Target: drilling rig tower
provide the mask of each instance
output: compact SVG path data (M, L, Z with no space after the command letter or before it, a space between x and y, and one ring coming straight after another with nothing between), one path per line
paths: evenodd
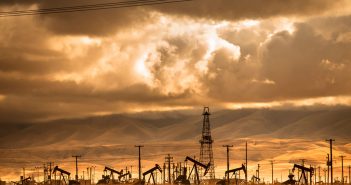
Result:
M209 179L215 179L214 163L213 156L212 144L213 142L211 135L211 130L209 116L210 116L210 112L209 107L204 107L203 114L203 121L202 136L200 142L201 146L200 151L200 162L204 164L210 163L210 165L207 177Z

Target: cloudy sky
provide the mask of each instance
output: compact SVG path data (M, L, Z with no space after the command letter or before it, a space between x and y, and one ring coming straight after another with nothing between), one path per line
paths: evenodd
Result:
M351 3L346 0L195 0L187 2L173 3L165 5L149 6L82 12L30 16L0 17L0 122L21 122L135 111L183 109L205 105L230 108L291 105L295 106L320 104L333 105L351 105ZM48 1L1 1L0 6L1 12L91 4L97 2L90 0L68 1L46 0ZM114 0L106 0L102 2L117 2Z

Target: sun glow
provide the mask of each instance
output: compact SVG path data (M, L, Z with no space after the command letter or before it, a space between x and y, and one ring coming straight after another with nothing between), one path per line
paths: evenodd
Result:
M0 93L0 102L5 100L6 96L5 95L1 95Z
M145 64L146 61L148 57L148 55L149 54L145 53L136 61L135 66L135 70L137 73L145 78L150 78L151 76L150 72L147 68Z

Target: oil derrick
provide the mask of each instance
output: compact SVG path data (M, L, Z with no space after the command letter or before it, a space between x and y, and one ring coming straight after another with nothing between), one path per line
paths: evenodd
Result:
M203 122L202 137L200 141L201 146L200 151L200 162L204 164L210 163L210 167L208 172L208 176L206 176L210 179L215 179L214 163L213 158L213 154L212 145L213 141L211 136L210 123L209 117L210 115L209 107L204 107L203 114Z

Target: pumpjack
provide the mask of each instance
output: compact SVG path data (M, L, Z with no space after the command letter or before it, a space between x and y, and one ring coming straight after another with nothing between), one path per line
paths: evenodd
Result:
M143 178L142 180L135 183L135 185L144 185L145 183L145 177L150 174L149 178L147 182L147 184L149 184L151 177L153 181L153 185L157 184L156 183L154 175L154 172L157 170L161 172L162 174L162 170L161 167L157 164L154 165L156 166L143 173Z
M29 177L21 179L21 184L24 185L29 185L31 180L31 177Z
M104 184L104 185L109 183L110 181L110 176L108 175L104 175L103 173L102 178L103 179L98 180L97 184L100 185L100 184Z
M187 178L187 169L185 166L183 169L183 174L181 174L174 180L174 184L179 185L190 185L190 182Z
M294 172L296 168L300 170L301 170L301 174L298 180L298 183L304 184L308 185L308 181L307 179L306 172L308 172L310 177L309 176L310 184L312 185L312 179L314 172L314 168L312 167L308 168L304 166L296 164L294 164L294 166L292 170L292 172ZM304 180L303 181L303 182L300 181Z
M66 171L62 169L57 166L56 165L52 173L56 173L57 171L60 172L60 181L62 177L62 179L66 185L67 185L67 181L68 183L68 185L80 185L80 183L78 181L74 180L70 180L70 172Z
M260 178L259 178L254 175L253 175L251 179L251 180L253 183L258 182L259 183L260 182Z
M22 175L20 178L20 181L12 181L10 182L14 185L30 185L31 183L35 184L31 181L33 179L30 177L24 178Z
M124 178L124 182L126 182L129 177L130 180L131 176L131 173L128 171L124 174L119 175L118 179L121 183L121 179Z
M195 180L195 184L200 184L200 180L198 170L198 166L199 166L205 169L204 173L203 177L204 176L208 173L210 166L210 162L206 165L188 156L187 156L185 160L185 162L189 161L193 163L193 166L189 174L188 178L189 180L191 173L192 175L193 170L195 170L195 175L196 179Z
M236 168L229 170L225 171L225 177L231 173L233 174L231 175L237 174L235 173L242 170L246 176L247 171L245 166L243 163L242 166L238 168ZM220 185L224 185L226 184L226 180L224 179L219 181L215 184Z
M281 184L286 185L295 185L297 181L292 178L294 178L294 174L291 174L291 172L288 176L289 179Z
M246 172L246 168L244 164L243 163L241 167L229 170L228 169L225 173L225 175L229 175L229 173L233 173L233 175L237 173L236 172L240 171L241 169L243 171L246 176L247 170Z
M104 175L106 176L102 178L106 180L104 181L107 181L107 185L111 180L112 177L112 183L117 183L114 177L114 174L118 174L119 177L118 178L119 179L120 176L123 175L123 170L119 171L116 170L108 167L106 166L105 165L104 172L108 173L106 172L110 172L110 175Z

